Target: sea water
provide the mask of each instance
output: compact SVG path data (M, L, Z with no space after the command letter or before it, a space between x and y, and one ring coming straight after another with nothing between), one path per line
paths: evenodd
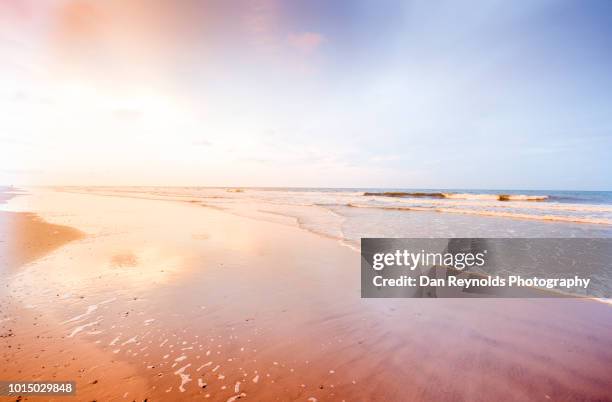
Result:
M179 187L90 187L66 189L70 191L103 192L133 197L173 199L213 208L239 215L296 226L315 233L339 240L346 245L357 248L361 237L612 237L612 191L494 190L453 189L317 188L239 188Z

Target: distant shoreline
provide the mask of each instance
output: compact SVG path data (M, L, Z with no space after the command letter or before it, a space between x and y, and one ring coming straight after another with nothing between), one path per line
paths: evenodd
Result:
M152 199L128 195L44 191L14 199L15 206L34 205L31 210L59 225L71 225L90 234L85 240L68 243L8 278L1 302L8 307L3 313L0 331L10 349L0 370L0 376L17 379L22 372L38 378L75 378L79 399L184 400L210 396L211 400L227 400L239 395L256 400L403 400L494 399L507 399L508 395L521 395L525 400L548 394L551 399L605 399L611 370L605 351L609 350L610 310L608 305L575 299L435 299L403 299L367 300L360 298L359 255L341 246L330 237L314 235L319 228L303 221L308 231L300 230L290 214L306 210L327 219L342 219L323 208L298 206L282 215L268 213L271 206L250 198L238 198L241 210L224 209L223 203L205 209L190 196ZM248 193L223 193L208 196L249 197ZM434 224L430 214L413 214L415 218ZM213 201L236 203L236 198L208 198ZM580 382L572 373L579 368ZM509 377L509 371L523 374Z

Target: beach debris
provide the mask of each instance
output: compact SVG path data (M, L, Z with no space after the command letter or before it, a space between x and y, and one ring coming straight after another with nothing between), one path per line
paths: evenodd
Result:
M13 329L8 329L8 331L6 333L2 334L0 334L0 338L6 338L10 337L15 336L12 330Z

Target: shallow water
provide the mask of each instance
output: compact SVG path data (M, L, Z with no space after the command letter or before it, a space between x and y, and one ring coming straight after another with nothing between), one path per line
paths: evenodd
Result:
M516 225L516 236L573 231L577 236L605 226L541 222L440 213L351 208L340 204L328 207L287 199L261 199L261 194L229 193L223 189L120 189L89 190L97 195L48 191L14 199L8 209L37 211L48 222L73 226L88 234L11 274L0 291L0 331L17 335L2 339L11 350L5 357L0 373L11 379L25 370L35 378L76 378L82 399L113 400L121 399L186 400L201 398L228 401L244 395L255 400L437 400L526 398L535 395L547 395L552 399L602 399L610 378L610 309L606 304L577 300L427 300L421 299L369 300L359 298L359 254L336 243L348 244L362 234L396 233L420 235L452 230L458 233L507 233L508 225Z
M220 209L240 215L270 221L294 224L313 232L340 240L357 248L361 237L612 237L612 192L491 191L481 190L445 190L451 198L422 197L366 196L367 192L385 193L386 189L241 189L182 187L94 187L90 188L70 188L65 190L71 191L118 195L130 197L180 200ZM546 201L500 201L495 198L499 194L509 194L513 197L547 197ZM422 192L437 194L435 190L409 190L413 193Z

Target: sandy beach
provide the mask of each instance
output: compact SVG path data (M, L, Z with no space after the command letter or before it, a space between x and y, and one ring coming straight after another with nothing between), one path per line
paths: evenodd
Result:
M179 199L151 199L37 189L6 201L1 216L0 347L2 351L1 378L19 380L76 380L78 397L55 397L51 400L176 401L202 399L217 401L255 400L348 401L511 401L602 401L611 400L612 368L612 310L610 305L589 300L360 299L359 253L330 236L320 235L286 222L265 221Z

